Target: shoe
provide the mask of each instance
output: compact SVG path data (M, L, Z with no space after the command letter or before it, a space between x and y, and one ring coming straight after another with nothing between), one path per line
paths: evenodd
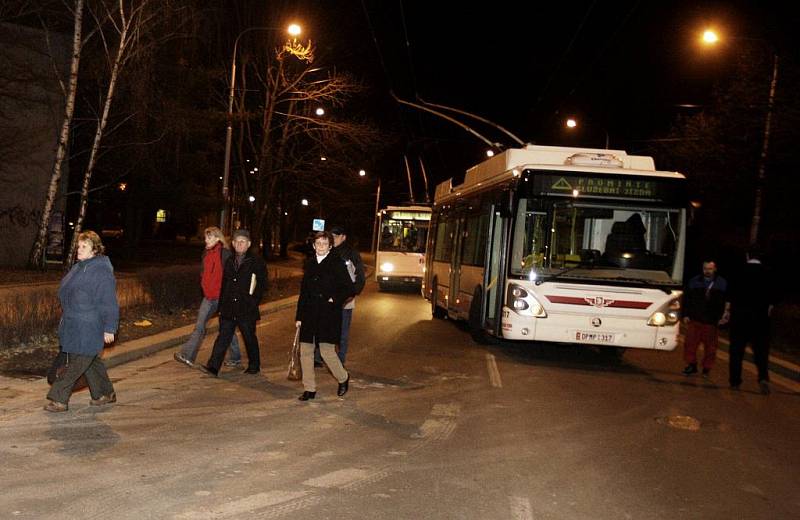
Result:
M313 400L315 398L316 392L316 391L312 392L306 391L304 391L302 395L298 398L298 400L303 401Z
M48 404L44 406L44 410L57 413L60 412L64 412L68 411L68 404L50 400Z
M769 395L771 392L769 384L769 382L765 380L761 380L763 381L759 381L759 385L760 391L762 395Z
M114 391L109 394L101 397L97 399L90 399L90 406L100 406L108 404L115 403L116 401L116 396Z
M239 360L227 360L224 362L224 366L229 367L241 367L243 363Z
M349 381L350 377L348 373L348 376L346 380L338 385L337 394L338 397L344 396L347 392L349 388Z
M188 359L180 352L176 352L173 356L175 360L186 365L190 367L194 367L194 363Z
M685 367L683 371L682 370L683 375L688 376L695 374L698 372L697 365L693 363L690 363Z
M710 374L710 369L706 368L703 368L702 371L702 377L706 379L708 379Z
M197 368L208 375L215 377L218 377L218 370L208 366L207 365L199 364Z
M260 369L256 368L249 367L243 371L243 373L248 374L258 374L260 371Z

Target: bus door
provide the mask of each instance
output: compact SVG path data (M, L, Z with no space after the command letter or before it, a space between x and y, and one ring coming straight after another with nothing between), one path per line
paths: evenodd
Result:
M465 227L465 217L460 217L453 221L454 226L452 248L452 256L451 260L448 299L448 311L454 314L458 312L457 306L456 302L459 296L460 279L461 271L461 260L462 246Z
M484 322L487 328L493 331L498 338L500 336L498 315L502 306L502 297L504 288L505 272L503 268L506 262L505 247L509 218L503 216L499 205L492 205L488 234L488 244L486 255L483 286L484 286L482 307L485 311L485 318Z

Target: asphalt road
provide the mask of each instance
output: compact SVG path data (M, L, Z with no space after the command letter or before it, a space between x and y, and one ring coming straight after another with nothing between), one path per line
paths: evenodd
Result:
M110 370L120 402L104 409L89 408L87 391L74 394L68 414L48 414L37 407L23 406L0 417L0 518L84 519L449 518L553 519L796 518L800 507L796 470L800 465L800 392L774 384L771 396L761 396L750 372L741 392L726 388L727 369L722 362L709 381L681 376L680 352L628 352L620 363L587 349L510 345L479 346L453 322L431 320L429 306L415 293L378 293L371 282L357 304L350 344L351 391L342 399L335 397L336 383L324 369L317 369L318 395L314 403L297 402L302 385L285 379L285 367L294 325L292 309L268 315L258 330L267 369L257 377L226 369L217 380L172 361L173 349ZM42 395L17 395L18 402L45 402ZM207 359L211 337L199 357Z

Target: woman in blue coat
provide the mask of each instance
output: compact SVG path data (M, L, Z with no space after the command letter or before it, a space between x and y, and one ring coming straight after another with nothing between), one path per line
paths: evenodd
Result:
M296 325L300 330L302 379L304 391L299 398L303 402L316 397L316 387L314 368L315 341L319 343L320 354L338 383L337 395L341 397L348 391L349 375L344 368L335 351L335 344L339 342L341 336L342 308L347 299L354 295L354 286L343 261L331 249L334 240L329 232L320 232L315 235L313 246L316 254L308 259L305 265L296 314Z
M58 294L62 309L62 316L58 331L62 351L68 356L68 368L53 384L47 396L50 402L44 408L51 412L63 412L68 410L68 404L74 384L84 374L91 393L90 405L99 406L116 402L115 392L104 365L99 356L105 344L114 342L119 320L119 309L116 294L116 284L111 263L105 253L100 237L94 231L85 231L78 235L77 262L61 281Z

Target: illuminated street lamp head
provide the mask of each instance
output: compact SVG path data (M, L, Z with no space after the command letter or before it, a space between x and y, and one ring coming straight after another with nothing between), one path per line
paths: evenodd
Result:
M317 116L322 116L325 114L325 110L322 108L320 107L316 109L315 112Z
M702 42L707 45L714 45L719 41L719 37L716 32L712 29L706 29L703 33L702 38Z
M302 199L301 201L301 205L306 206L310 205L307 199Z
M292 36L292 37L296 37L300 35L302 31L301 27L297 24L290 24L287 29L288 34Z
M486 152L486 156L489 157L493 157L495 154L493 150L487 150Z
M249 202L255 202L255 197L252 195L251 194L248 198Z
M577 123L575 119L571 118L570 118L566 120L566 123L565 123L568 128L573 128L577 127Z
M359 176L363 177L366 176L366 171L362 169L358 171L359 175Z

